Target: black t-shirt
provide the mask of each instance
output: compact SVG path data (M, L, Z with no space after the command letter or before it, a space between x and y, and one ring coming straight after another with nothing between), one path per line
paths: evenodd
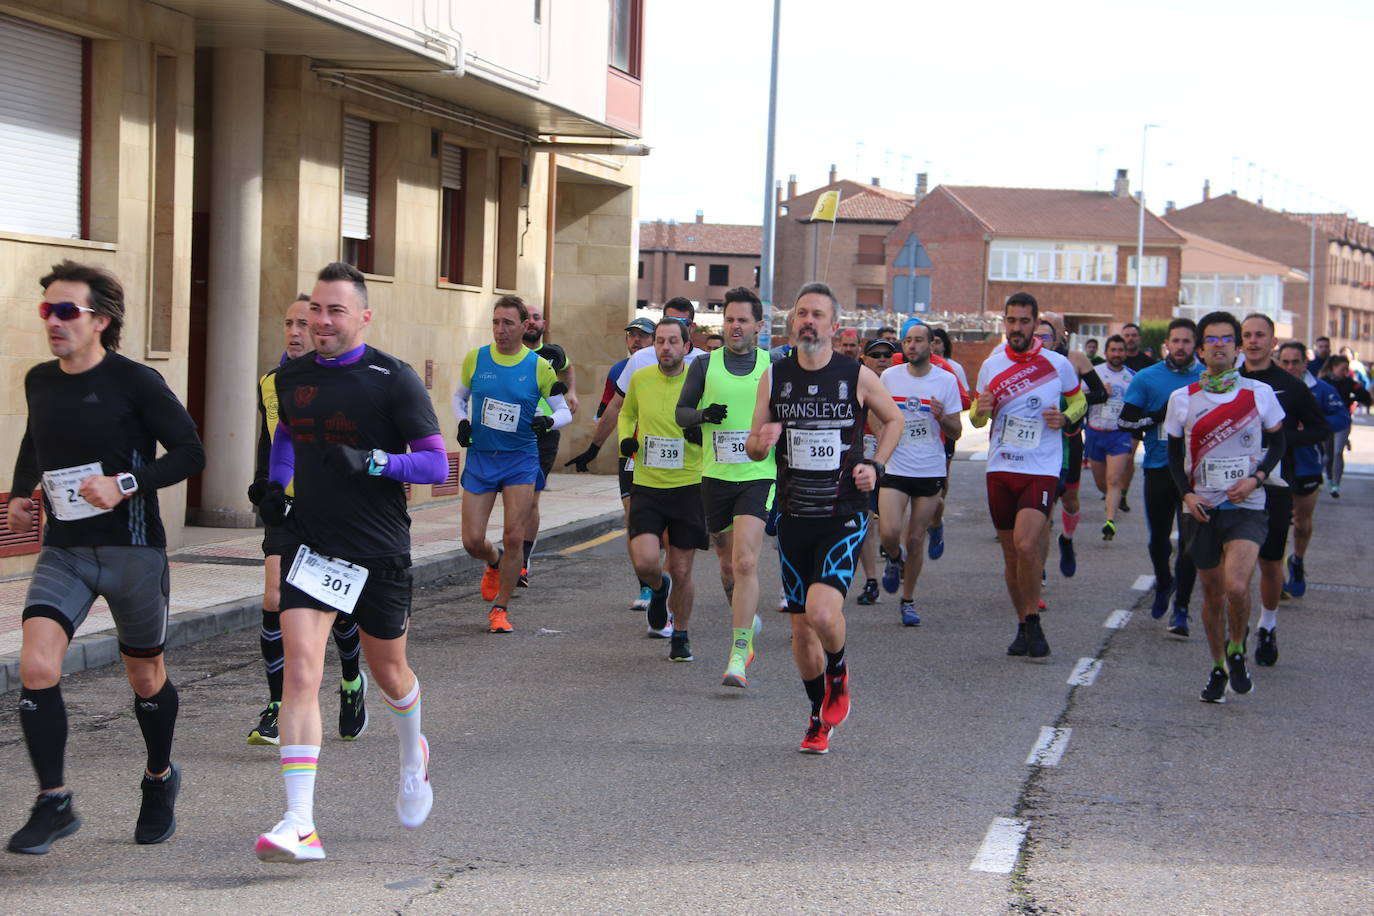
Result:
M536 355L550 363L556 372L562 372L567 368L569 361L564 349L557 344L545 343L535 351Z
M858 490L852 471L863 459L863 430L868 409L859 404L857 391L860 363L836 351L824 369L803 370L794 352L771 366L770 409L773 419L783 424L783 432L775 450L778 472L780 504L785 515L815 517L845 516L868 510L869 495ZM801 445L807 453L793 458L790 439L793 429L815 434L837 429L839 442L838 466L830 469L807 469L797 464L823 465L832 456L822 434Z
M343 366L320 365L311 353L282 365L275 374L280 420L290 432L294 455L294 506L285 526L287 531L320 553L378 568L367 560L393 559L392 566L409 566L410 537L404 485L398 480L341 473L323 463L324 446L335 443L398 454L406 452L408 443L440 433L434 407L420 379L409 365L368 345L359 361Z
M173 485L201 471L206 459L194 422L157 371L111 351L99 364L83 373L67 374L55 359L33 367L24 378L29 421L18 453L11 491L15 495L27 495L40 483L43 473L99 462L106 477L128 471L138 480L138 492L106 513L70 521L57 518L47 492L44 497L46 515L44 545L62 547L85 546L167 546L156 490ZM68 487L56 498L85 503L73 487ZM159 442L167 451L161 458L155 456Z
M1277 365L1271 362L1267 368L1251 373L1243 364L1239 372L1242 376L1263 382L1273 388L1279 404L1284 410L1285 418L1283 423L1286 449L1279 470L1280 476L1290 485L1296 480L1295 450L1300 447L1319 443L1331 436L1331 430L1315 398L1305 383Z
M1142 351L1138 351L1134 356L1128 356L1125 360L1125 365L1133 371L1138 372L1156 362L1157 360L1149 356Z

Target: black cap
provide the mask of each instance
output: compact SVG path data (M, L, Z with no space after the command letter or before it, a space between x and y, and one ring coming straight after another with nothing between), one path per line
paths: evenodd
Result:
M893 343L883 338L876 338L868 343L864 349L864 355L882 355L880 351L886 350L888 355L894 355L897 349Z

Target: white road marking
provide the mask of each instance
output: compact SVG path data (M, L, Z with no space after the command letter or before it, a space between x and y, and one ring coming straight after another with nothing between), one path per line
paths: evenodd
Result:
M1020 819L998 817L993 821L971 865L970 870L1002 874L1009 874L1014 867L1028 827L1027 822Z
M985 450L974 451L969 457L970 461L988 461L988 450L984 449Z
M1137 578L1132 586L1133 590L1142 591L1148 591L1154 587L1155 579L1154 575L1142 575Z
M1072 732L1072 728L1058 728L1043 726L1040 731L1039 737L1026 760L1026 765L1039 766L1057 766L1066 749Z
M1104 627L1109 628L1123 628L1133 615L1130 610L1117 609L1113 611L1104 622Z
M1066 683L1072 686L1091 686L1095 681L1100 671L1102 663L1100 660L1091 658L1081 658L1076 665Z

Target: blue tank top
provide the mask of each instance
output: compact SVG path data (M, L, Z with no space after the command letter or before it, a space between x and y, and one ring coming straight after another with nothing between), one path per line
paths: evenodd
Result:
M479 349L471 383L472 423L472 447L476 450L538 453L537 439L530 425L537 412L541 396L537 372L539 357L530 350L522 361L513 366L499 365L491 356L491 344Z

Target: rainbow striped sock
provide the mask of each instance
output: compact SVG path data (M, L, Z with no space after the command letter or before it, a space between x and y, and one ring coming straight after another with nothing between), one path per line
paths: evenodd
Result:
M313 798L320 746L282 745L280 749L280 762L286 790L288 811L296 817L302 825L313 828Z
M399 741L402 768L417 769L424 764L424 753L421 741L421 688L417 678L411 691L402 699L394 699L383 694L384 702L392 714Z

